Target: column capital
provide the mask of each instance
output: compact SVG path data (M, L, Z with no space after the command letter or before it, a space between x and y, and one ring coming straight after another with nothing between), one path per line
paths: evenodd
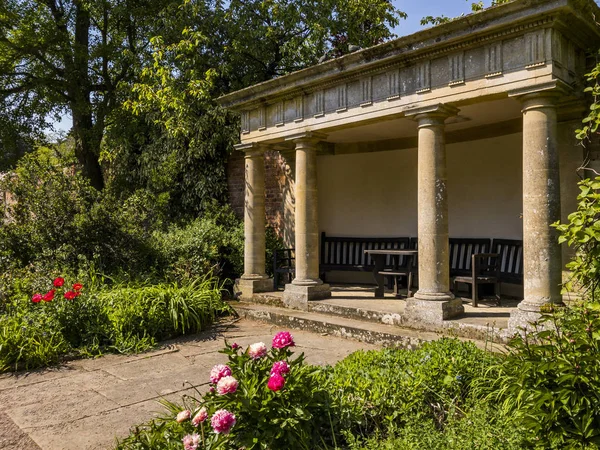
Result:
M310 143L315 144L321 141L326 140L327 136L326 134L320 132L310 131L299 133L285 138L285 141L290 141L294 143Z
M522 88L508 92L508 96L515 98L521 102L523 106L523 112L534 109L549 107L556 107L561 98L570 96L574 93L572 87L559 80L552 80L552 81L538 85Z
M242 143L233 146L235 150L244 152L246 158L251 157L249 158L255 157L262 156L265 151L269 150L269 146L267 144L252 142L250 143Z
M411 118L419 122L419 127L424 126L443 125L446 119L459 113L459 109L451 105L443 104L437 104L428 106L415 108L406 113L406 117Z

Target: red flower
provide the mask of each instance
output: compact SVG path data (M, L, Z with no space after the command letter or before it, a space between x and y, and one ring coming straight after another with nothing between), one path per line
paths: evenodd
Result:
M39 303L42 299L42 295L38 293L38 294L33 295L32 300L33 303Z
M55 279L53 283L54 287L61 287L63 286L65 281L64 278L60 277L59 277Z
M43 300L47 302L49 302L53 300L54 299L55 291L56 290L52 289L43 296L42 299Z
M279 374L274 374L270 376L267 386L270 390L275 392L279 391L284 387L285 383L285 379Z
M74 283L72 287L74 291L78 291L82 289L83 287L84 286L80 283Z
M81 292L79 291L77 292L75 292L75 297L77 297L81 295Z
M67 291L69 292L65 292L64 297L65 299L69 300L73 300L77 295L77 293L73 291Z

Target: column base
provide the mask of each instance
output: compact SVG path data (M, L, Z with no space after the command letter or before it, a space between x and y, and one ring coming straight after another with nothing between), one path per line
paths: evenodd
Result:
M289 308L307 311L308 309L308 302L314 300L323 300L331 297L331 290L329 284L323 284L304 285L286 284L283 296L283 302L285 306Z
M236 293L239 293L238 296L241 300L251 300L254 294L262 292L268 292L273 291L273 279L268 277L263 278L249 279L240 278L236 279L234 288Z
M564 307L564 303L531 303L523 300L511 313L508 324L508 330L511 335L514 334L526 332L534 330L536 328L534 324L541 318L542 312L550 312L552 307Z
M441 293L421 293L417 292L413 298L407 299L406 306L403 319L414 324L422 323L427 324L440 325L445 320L459 316L464 313L464 309L461 298L456 298L450 293L445 294Z

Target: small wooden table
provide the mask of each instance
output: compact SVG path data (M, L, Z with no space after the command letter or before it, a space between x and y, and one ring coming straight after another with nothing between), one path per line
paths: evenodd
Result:
M384 275L381 273L384 272L387 255L393 257L395 264L400 256L406 256L406 270L402 271L407 273L412 271L413 262L413 258L418 254L418 250L400 249L378 249L376 250L364 250L365 254L369 255L373 259L374 263L373 275L378 285L375 291L375 298L384 298ZM412 294L409 280L407 288L408 289L407 296L409 298ZM391 270L390 274L393 275L395 271Z

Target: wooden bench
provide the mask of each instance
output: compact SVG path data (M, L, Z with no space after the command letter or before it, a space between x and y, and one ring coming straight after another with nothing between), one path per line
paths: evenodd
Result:
M492 246L492 253L497 253L500 259L499 268L499 278L500 282L522 285L523 283L523 240L495 239L494 238Z
M365 255L365 250L393 249L408 249L410 241L409 237L387 237L383 238L365 237L339 237L327 236L324 231L321 235L321 244L320 265L319 272L322 280L325 282L326 272L331 271L372 271L374 267L374 263L369 255ZM398 262L397 267L403 267L406 263L406 257L400 257ZM386 266L392 266L392 257L386 258Z

